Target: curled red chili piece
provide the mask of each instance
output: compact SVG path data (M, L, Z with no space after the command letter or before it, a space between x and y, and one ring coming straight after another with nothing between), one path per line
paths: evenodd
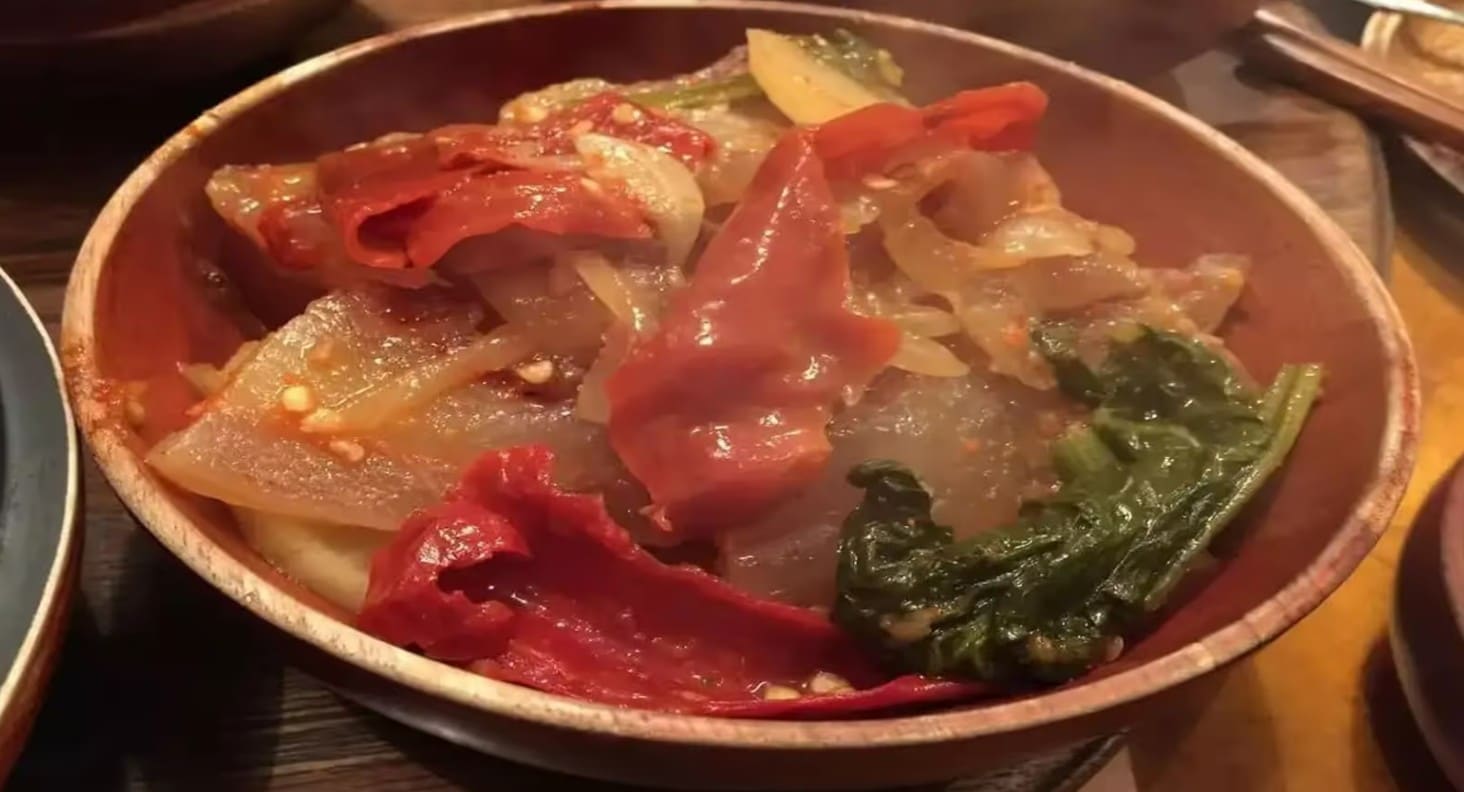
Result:
M889 679L819 612L755 598L695 567L664 564L638 546L607 514L600 497L561 491L551 482L552 452L536 445L486 453L469 467L461 483L443 505L416 514L374 559L366 602L357 624L394 644L417 647L431 657L468 664L475 672L559 694L613 705L740 717L818 717L970 696L983 690L981 686L911 677Z
M959 147L992 151L1029 149L1034 143L1038 123L1047 109L1047 96L1038 86L1025 82L1016 82L993 87L963 91L920 109L887 103L872 105L824 123L813 131L813 143L831 179L848 179L879 172L897 155L916 153L923 147Z

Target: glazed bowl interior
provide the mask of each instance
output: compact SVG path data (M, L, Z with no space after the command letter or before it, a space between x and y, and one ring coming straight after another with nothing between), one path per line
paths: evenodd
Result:
M1391 304L1363 256L1315 206L1238 146L1137 90L1002 43L919 23L823 8L714 2L660 7L607 4L535 9L457 20L355 45L279 74L212 111L168 143L125 184L97 222L81 256L67 304L65 354L81 422L109 478L142 521L180 557L232 597L294 634L370 672L458 704L525 720L652 741L823 750L935 742L983 734L1037 729L1134 702L1200 675L1275 636L1316 604L1350 572L1388 521L1410 466L1416 406L1411 359ZM1139 261L1158 266L1181 265L1204 253L1235 252L1253 257L1254 276L1222 334L1258 379L1269 379L1283 362L1319 361L1327 370L1326 392L1285 469L1214 548L1220 562L1213 576L1113 663L1063 688L1018 698L997 698L924 714L820 724L722 721L652 713L624 714L453 671L356 633L322 600L274 571L241 541L223 509L169 486L140 464L146 447L178 424L189 398L176 368L183 362L223 360L242 337L232 291L269 322L287 315L280 297L249 281L252 256L211 212L201 187L213 169L226 164L299 160L385 133L493 117L501 100L545 84L590 74L625 81L691 70L738 44L747 26L809 32L850 26L891 51L907 70L907 87L918 101L960 89L1014 79L1033 79L1052 95L1037 150L1076 212L1129 230L1139 242ZM148 380L147 418L137 429L120 418L116 382ZM227 289L213 271L235 275Z

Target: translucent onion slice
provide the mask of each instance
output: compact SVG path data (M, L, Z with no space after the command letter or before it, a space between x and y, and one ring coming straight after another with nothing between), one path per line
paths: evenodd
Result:
M589 133L575 138L576 149L585 161L589 175L598 180L621 184L647 213L666 249L668 263L678 267L684 263L699 235L705 204L700 188L692 174L680 161L656 148L599 134Z
M182 364L178 367L180 373L200 396L208 397L218 392L227 383L227 378L223 371L211 365L205 364Z
M351 613L359 611L365 595L371 559L374 553L391 538L392 533L361 527L324 523L243 508L234 508L240 532L252 548L287 576Z
M1136 240L1126 231L1118 227L1099 224L1093 229L1093 239L1097 247L1101 251L1125 257L1132 257L1137 249Z
M759 165L786 128L782 125L742 109L706 108L687 112L682 116L685 120L712 136L716 143L712 159L699 169L696 175L708 207L737 202L741 198ZM768 107L767 112L771 116L775 111Z
M926 338L920 338L906 332L902 338L901 345L889 365L912 373L936 377L961 377L970 373L970 367L958 358L949 348L937 341Z
M908 334L917 338L937 338L956 334L962 330L961 322L953 313L933 307L920 305L901 306L896 312L886 316Z
M799 124L817 124L886 99L839 70L817 59L793 39L768 30L748 29L747 34L749 71L769 99L784 115Z
M878 219L880 207L878 201L866 193L860 193L839 203L839 208L842 231L846 235L856 234L865 226Z
M615 88L612 84L600 78L582 78L548 86L542 89L522 94L502 106L499 113L499 122L507 124L530 124L544 120L550 113Z
M607 424L610 410L606 390L606 384L611 373L618 368L629 351L633 334L627 325L618 322L607 330L601 351L582 379L575 407L575 415L582 420L599 424Z
M316 410L301 419L301 429L308 432L337 433L362 433L371 431L398 416L418 408L444 393L464 386L490 372L502 370L527 357L534 351L533 343L518 327L505 325L451 352L403 374L392 381L362 397L331 410Z
M956 292L970 277L984 271L1007 269L1019 266L1024 262L1021 258L958 240L944 234L932 220L921 213L916 203L905 200L887 202L879 219L885 249L897 267L923 288L933 293Z
M1021 261L1066 256L1076 257L1090 255L1096 250L1092 231L1094 225L1064 211L1058 210L1017 214L997 225L982 242L982 246L1005 254Z
M602 254L592 251L577 251L566 255L566 260L583 281L588 289L608 308L617 322L632 328L637 332L643 332L654 324L657 310L656 296L646 293L626 278L621 277L613 264Z

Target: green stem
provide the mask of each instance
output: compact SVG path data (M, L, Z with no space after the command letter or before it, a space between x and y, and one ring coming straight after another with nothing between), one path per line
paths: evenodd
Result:
M1294 444L1313 404L1320 392L1322 369L1316 365L1288 365L1283 367L1261 400L1260 416L1272 429L1272 435L1263 454L1241 474L1231 495L1222 507L1214 512L1198 532L1191 537L1174 563L1168 566L1146 596L1144 605L1147 610L1157 609L1188 570L1194 557L1208 545L1218 531L1230 522L1253 497L1272 473L1279 468Z
M659 88L629 93L628 97L640 104L665 109L679 109L701 107L732 102L761 95L762 91L750 74L742 73L715 80L674 88Z

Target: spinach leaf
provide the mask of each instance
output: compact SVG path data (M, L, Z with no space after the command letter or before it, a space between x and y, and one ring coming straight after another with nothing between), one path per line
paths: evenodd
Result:
M840 546L834 621L904 670L1003 682L1064 681L1118 654L1123 636L1159 608L1208 543L1255 493L1288 453L1320 388L1319 366L1285 366L1265 394L1255 395L1227 362L1193 339L1147 328L1116 344L1099 370L1091 370L1076 356L1072 331L1061 326L1037 328L1038 347L1053 365L1064 393L1094 407L1090 423L1056 440L1052 451L1061 486L1053 497L1025 504L1014 524L958 542L931 518L931 497L914 474L893 461L870 461L853 469L848 481L864 490L864 499L845 521Z

